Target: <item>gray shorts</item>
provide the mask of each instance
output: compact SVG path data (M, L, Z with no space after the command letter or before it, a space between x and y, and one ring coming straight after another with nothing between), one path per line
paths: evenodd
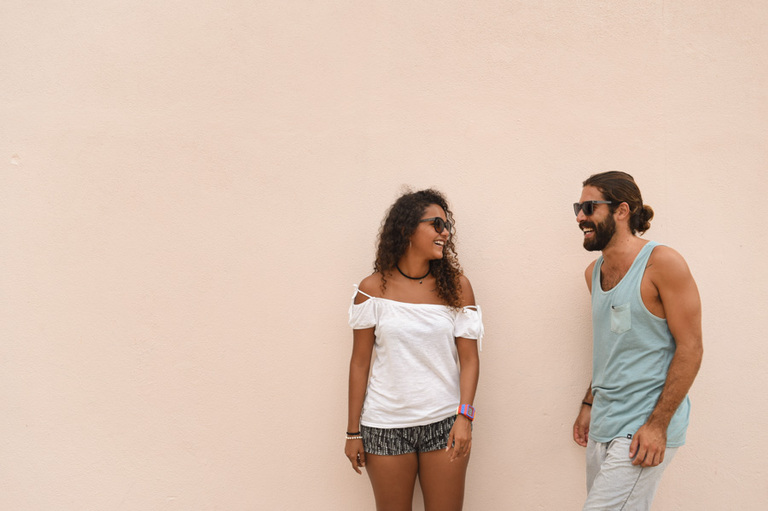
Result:
M376 455L399 455L416 452L428 452L446 448L450 432L457 416L452 416L443 420L427 425L402 428L377 428L365 426L360 426L365 452Z
M628 453L632 439L620 437L606 443L598 443L589 438L586 452L587 464L587 500L583 508L584 511L601 510L645 511L650 510L652 501L660 482L662 474L671 461L678 448L666 448L663 463L654 467L644 467L633 465Z

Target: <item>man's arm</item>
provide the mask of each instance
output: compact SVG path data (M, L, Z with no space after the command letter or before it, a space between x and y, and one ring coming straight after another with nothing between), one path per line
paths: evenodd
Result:
M629 455L634 458L633 465L655 466L663 462L666 446L667 428L675 412L688 392L699 370L703 352L701 322L701 302L696 284L684 259L675 251L667 247L657 247L654 251L647 270L651 281L658 291L658 297L661 302L668 325L676 344L676 350L670 365L664 387L657 403L647 421L634 435Z
M591 404L593 400L590 382L590 385L582 402L579 414L578 415L573 427L573 438L576 443L583 447L587 446L590 421L591 419Z
M574 423L573 430L573 437L575 442L581 446L586 447L588 439L589 428L591 417L591 404L593 401L593 396L591 390L591 381L583 400L579 413ZM596 261L594 261L585 269L585 277L588 288L591 295L592 287L592 274Z

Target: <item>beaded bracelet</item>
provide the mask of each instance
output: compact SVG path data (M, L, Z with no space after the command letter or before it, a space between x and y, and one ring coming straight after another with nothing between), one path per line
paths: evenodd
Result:
M346 432L346 440L351 440L362 439L362 436L360 431L352 433L350 432Z

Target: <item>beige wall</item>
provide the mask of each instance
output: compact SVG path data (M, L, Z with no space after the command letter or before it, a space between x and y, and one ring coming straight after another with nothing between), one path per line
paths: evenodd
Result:
M667 243L684 254L699 284L704 306L705 361L692 393L693 409L688 438L661 484L656 510L763 510L768 496L764 426L768 423L765 319L768 104L768 11L764 2L712 0L657 1L313 2L223 0L51 2L4 0L0 41L0 508L24 510L371 510L370 483L352 471L342 453L346 408L346 372L352 340L345 318L352 286L370 271L378 222L403 186L437 186L449 196L458 219L459 256L485 312L486 329L474 446L466 502L466 510L577 510L584 496L583 454L569 432L590 372L590 328L583 270L593 256L582 249L570 204L579 197L581 181L594 171L621 169L633 174L657 216L647 237Z

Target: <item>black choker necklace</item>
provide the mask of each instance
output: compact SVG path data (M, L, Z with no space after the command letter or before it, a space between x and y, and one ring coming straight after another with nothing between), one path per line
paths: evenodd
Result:
M401 270L397 264L396 263L396 267L400 274L407 278L407 279L414 280L419 280L419 284L423 284L423 279L427 277L430 273L431 269L428 269L427 273L420 277L412 277L406 274Z

